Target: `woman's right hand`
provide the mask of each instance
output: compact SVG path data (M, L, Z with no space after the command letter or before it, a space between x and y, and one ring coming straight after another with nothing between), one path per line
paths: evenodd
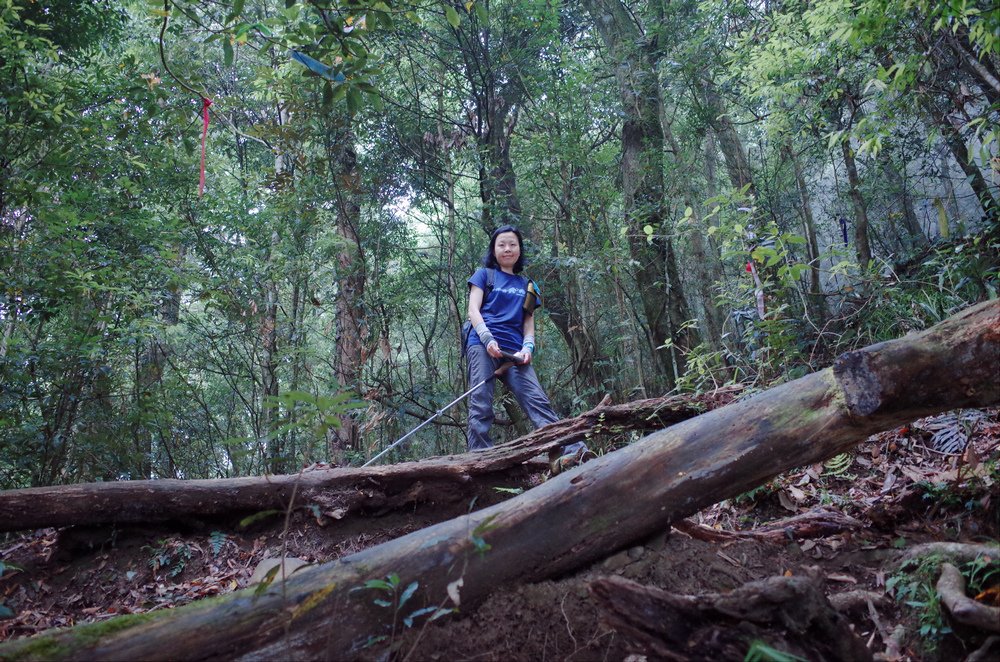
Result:
M495 341L490 341L486 348L487 352L491 357L496 358L502 358L502 352L497 342Z

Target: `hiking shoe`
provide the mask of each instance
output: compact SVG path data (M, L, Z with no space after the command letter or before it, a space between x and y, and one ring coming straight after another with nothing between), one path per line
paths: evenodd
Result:
M596 453L585 447L583 447L574 452L559 456L550 460L550 476L555 476L583 463L597 457Z

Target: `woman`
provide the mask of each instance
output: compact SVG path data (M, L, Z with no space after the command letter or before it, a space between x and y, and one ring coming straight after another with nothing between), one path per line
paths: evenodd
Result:
M536 429L561 418L553 410L531 364L534 347L535 324L533 310L542 304L533 291L529 300L529 280L520 274L524 265L522 233L514 226L505 225L492 232L488 249L483 259L483 268L477 270L468 280L469 292L468 317L474 330L466 341L470 385L487 379L485 384L473 392L470 398L467 438L469 450L481 450L494 446L489 434L494 418L493 407L494 381L489 378L503 363L503 353L515 355L517 362L499 375ZM580 442L566 447L562 454L556 451L550 463L554 475L594 455Z

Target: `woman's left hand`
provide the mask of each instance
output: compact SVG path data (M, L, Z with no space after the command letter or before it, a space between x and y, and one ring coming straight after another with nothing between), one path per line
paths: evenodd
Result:
M532 357L531 352L523 349L513 355L518 358L520 362L520 365L526 365L531 363L531 359Z

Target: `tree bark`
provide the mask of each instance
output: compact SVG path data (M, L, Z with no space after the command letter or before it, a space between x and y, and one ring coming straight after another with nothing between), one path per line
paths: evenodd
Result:
M984 214L988 217L996 217L1000 211L997 200L993 195L978 165L973 161L969 159L968 147L959 130L951 122L947 116L943 116L935 111L930 102L925 102L925 109L941 130L944 140L952 155L963 171L980 204Z
M867 269L872 260L872 254L869 239L868 227L869 223L866 206L860 190L860 183L853 151L847 139L841 141L841 146L849 184L849 193L855 212L855 240L858 259L862 269Z
M313 470L291 475L200 480L116 481L86 484L31 488L0 492L0 532L58 526L111 524L124 525L161 521L236 516L265 511L316 505L327 516L338 520L355 513L377 513L446 495L474 491L476 481L485 476L501 474L560 445L577 442L605 433L644 432L660 429L698 415L704 408L731 400L739 390L730 388L699 397L675 396L642 400L620 405L603 404L577 417L555 422L525 436L489 450L380 467Z
M166 364L173 351L166 339L165 330L179 324L181 291L177 282L185 255L184 245L176 245L177 255L173 268L178 277L165 287L160 302L160 324L149 339L136 367L136 406L141 415L136 417L137 421L133 430L135 453L128 466L130 476L137 479L147 479L152 476L156 433L154 428L163 426L158 413L157 398ZM172 472L159 474L170 476Z
M912 200L908 190L906 182L903 176L893 163L887 153L880 154L882 167L891 185L891 193L895 193L899 202L906 235L906 241L902 248L913 250L917 250L924 247L928 244L927 238L920 226L914 210ZM905 164L903 169L905 173Z
M595 337L594 327L581 310L580 298L575 269L555 268L548 275L548 296L545 302L549 317L568 346L573 363L573 377L583 384L579 391L586 389L599 395L603 390L605 381L611 379L600 344ZM561 247L564 241L572 255L574 243L572 232L574 218L572 213L575 184L578 174L578 168L564 161L560 166L561 188L558 196L552 193L557 208L550 253L555 260L559 260Z
M404 587L417 582L409 603L415 609L428 606L474 608L498 586L539 580L570 572L643 539L714 502L739 494L788 469L825 460L850 448L871 434L921 417L955 408L992 406L1000 401L996 366L1000 358L1000 301L991 301L969 309L924 332L841 355L832 367L647 436L634 444L562 474L509 501L413 533L337 561L302 570L259 596L248 590L135 620L117 619L0 646L0 657L36 655L50 659L260 659L351 658L373 637L389 632L402 614L375 604L364 582L396 574Z
M686 236L690 244L694 289L700 299L703 312L702 327L703 332L702 336L713 351L720 351L724 348L722 339L724 322L722 313L715 301L715 281L723 276L719 254L711 242L702 216L699 196L689 177L683 175L685 166L681 159L681 148L675 137L665 112L661 112L661 123L664 140L669 152L673 155L675 179L685 205L691 209ZM714 140L710 139L706 141L714 148Z
M808 308L814 324L821 326L826 316L824 308L820 275L820 252L808 188L805 179L799 160L794 152L790 143L786 142L783 146L782 150L785 157L792 164L801 211L808 259L809 275L809 289L807 294Z
M363 393L360 382L363 357L365 318L363 303L366 284L366 271L358 226L360 219L360 194L361 182L350 119L343 119L344 125L335 131L330 131L327 149L331 172L335 173L337 197L337 233L343 240L344 247L337 257L338 291L336 301L336 347L335 374L341 388ZM346 416L341 418L342 426L330 432L328 457L335 462L341 461L343 451L357 447L359 435L357 424L353 418Z
M745 191L746 195L754 199L758 198L745 148L737 130L729 115L725 102L718 93L714 81L703 77L696 82L696 88L703 100L705 119L718 138L731 184L738 191Z

